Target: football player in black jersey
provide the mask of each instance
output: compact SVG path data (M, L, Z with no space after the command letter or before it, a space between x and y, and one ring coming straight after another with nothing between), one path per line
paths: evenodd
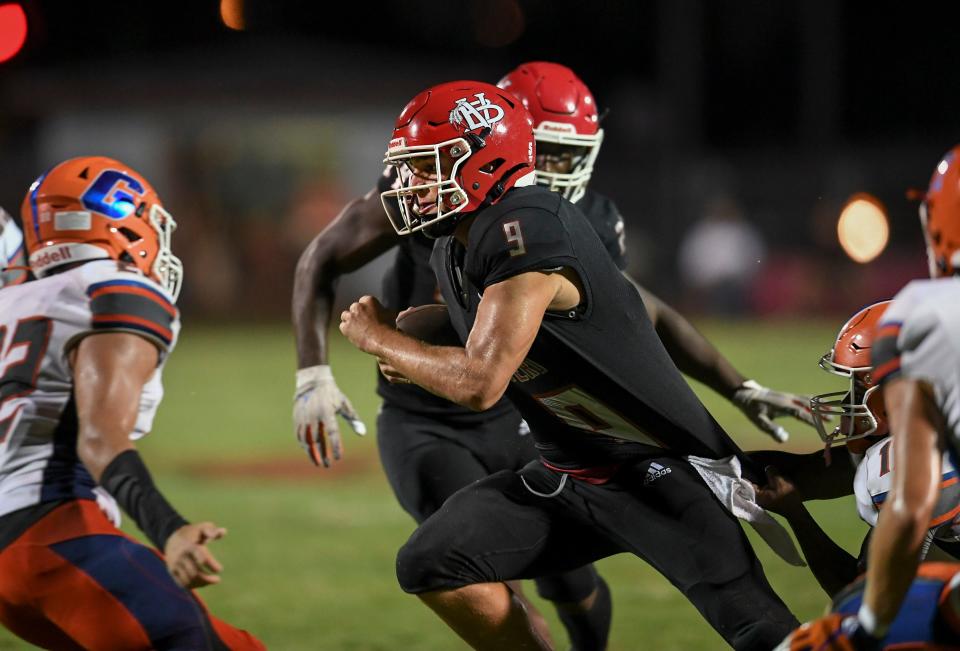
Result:
M399 168L400 188L383 193L385 206L396 200L398 211L386 211L400 235L425 230L438 237L431 260L453 323L465 347L427 345L396 330L391 312L367 296L342 313L340 330L358 348L380 359L382 366L437 395L479 412L496 405L506 393L530 426L541 458L518 471L503 470L461 489L420 526L398 555L398 577L404 590L415 593L466 641L478 649L547 649L502 581L536 577L577 567L621 551L642 556L682 590L726 641L737 649L769 649L798 623L771 588L737 521L714 496L686 455L740 462L749 478L759 480L759 473L697 400L658 338L639 293L620 273L580 210L556 193L535 186L533 120L514 95L483 82L451 82L424 91L407 105L396 124L386 159Z
M300 259L295 282L293 313L298 353L297 393L294 414L298 437L316 464L340 457L340 438L335 414L344 415L353 427L363 427L335 383L327 363L326 338L336 278L365 264L392 247L398 246L395 264L384 280L383 301L392 310L437 302L436 280L428 264L433 241L419 234L401 239L385 219L379 195L399 182L391 165L371 192L347 205L335 221L316 237ZM378 392L384 400L377 422L379 455L390 483L401 505L420 523L460 487L500 469L518 469L538 456L530 437L516 435L519 416L506 400L480 415L411 385L390 384L378 373ZM626 269L623 220L612 200L586 188L603 135L592 93L568 67L543 61L520 65L498 82L524 101L533 115L537 142L537 181L573 200L588 219L618 268ZM657 331L678 367L729 398L762 429L781 441L787 432L771 418L786 413L808 420L799 397L766 389L746 379L677 312L638 286ZM610 618L607 588L593 572L581 571L537 581L538 592L556 605L577 649L602 648Z

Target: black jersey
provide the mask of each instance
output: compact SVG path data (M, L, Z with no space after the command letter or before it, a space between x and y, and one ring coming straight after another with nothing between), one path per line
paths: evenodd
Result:
M438 303L443 301L430 260L431 252L435 241L418 232L400 239L394 264L383 279L382 297L384 305L390 309L398 311L414 306ZM487 412L482 415L432 394L416 385L390 383L377 371L377 393L386 401L418 413L457 417L458 421L471 418L484 419L513 408L506 398L493 407L495 413ZM617 266L622 270L627 266L623 242L623 220L615 205L609 198L588 190L577 204L583 208L591 226L595 230ZM377 191L382 192L393 188L397 181L395 167L386 167L377 184Z
M621 271L625 270L628 262L626 253L624 223L623 219L618 209L612 200L604 195L592 191L588 189L575 204L586 217L593 229L597 234L614 263Z
M512 189L501 201L478 214L469 228L467 251L454 237L441 238L434 247L432 263L459 336L466 341L485 287L527 271L570 268L578 274L584 290L584 300L579 308L562 313L547 313L530 352L513 377L506 393L530 425L544 460L557 467L569 469L613 464L619 461L652 455L687 454L718 458L737 453L746 469L753 467L700 402L676 368L656 334L638 292L619 271L581 211L558 195L538 186Z

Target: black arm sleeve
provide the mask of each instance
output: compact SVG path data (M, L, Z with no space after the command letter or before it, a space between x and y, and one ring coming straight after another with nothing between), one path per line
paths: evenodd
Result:
M155 486L148 470L136 450L126 450L115 457L105 469L100 480L100 485L115 498L120 506L134 521L155 546L162 551L170 535L175 531L188 523L167 501Z

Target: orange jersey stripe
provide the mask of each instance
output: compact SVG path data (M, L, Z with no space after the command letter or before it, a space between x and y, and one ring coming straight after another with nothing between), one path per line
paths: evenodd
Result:
M874 381L878 382L883 378L895 371L899 370L900 366L900 358L899 356L886 362L875 369L874 374Z
M932 520L930 524L930 528L938 526L953 519L960 511L960 506L958 506L947 513ZM944 482L943 486L949 485L949 482ZM956 483L956 478L953 478L952 483Z

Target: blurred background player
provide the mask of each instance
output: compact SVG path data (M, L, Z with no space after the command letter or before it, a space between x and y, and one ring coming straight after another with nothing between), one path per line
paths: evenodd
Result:
M915 575L939 492L943 452L960 453L960 277L960 174L959 147L952 148L938 163L920 207L931 279L912 281L898 293L880 321L872 354L875 381L882 384L893 443L892 486L871 541L865 593L862 606L849 623L859 641L856 648L871 648L871 643L885 635L897 615Z
M28 276L25 257L23 236L21 231L11 216L0 207L0 287L19 284L26 281Z
M0 290L0 622L31 644L54 649L261 649L265 647L247 633L213 618L191 589L219 582L221 567L206 546L227 533L211 522L189 524L161 495L132 442L148 433L162 397L161 372L181 327L175 305L183 270L169 248L175 223L146 179L120 162L102 157L81 157L62 162L34 181L21 206L30 266L38 280ZM108 512L114 499L163 555L124 535L98 505L98 497Z
M297 388L293 414L297 436L316 465L340 458L342 445L336 415L341 414L359 434L366 431L345 395L338 389L327 361L327 337L337 278L356 270L392 247L398 247L394 266L384 279L382 297L387 308L395 312L414 306L438 302L437 282L429 263L434 241L420 233L399 237L386 218L384 207L399 221L396 203L382 203L379 194L398 186L395 168L389 165L374 190L347 205L333 223L313 240L299 260L294 288L293 314L298 356ZM481 415L436 396L413 384L391 383L378 372L378 394L384 399L377 421L377 444L384 470L401 506L420 524L461 487L501 469L518 469L539 456L530 437L516 435L521 417L505 399ZM562 194L582 210L618 268L625 271L627 262L623 219L612 200L587 188L603 137L597 106L589 89L570 69L557 63L532 62L519 65L497 84L519 98L534 119L537 183ZM786 430L772 419L787 414L812 424L806 398L770 390L744 377L682 315L637 284L658 335L679 368L731 400L761 429L781 441L787 438ZM610 616L607 588L592 570L537 580L538 593L555 604L576 648L603 648ZM589 622L578 613L589 610Z
M340 332L394 373L478 412L500 401L506 392L530 425L540 456L519 471L503 470L463 488L421 525L397 556L397 573L402 588L417 595L474 649L549 649L499 581L538 576L627 551L642 557L673 583L728 643L739 649L771 649L795 624L795 619L771 589L738 523L716 498L685 455L738 461L746 458L695 398L657 337L638 293L617 269L594 232L575 205L534 184L534 135L528 112L506 91L482 82L462 81L433 86L411 99L398 118L386 157L401 176L401 187L383 194L398 199L401 219L395 226L401 235L427 229L441 236L430 259L462 346L430 346L395 329L389 310L365 296L341 314Z

